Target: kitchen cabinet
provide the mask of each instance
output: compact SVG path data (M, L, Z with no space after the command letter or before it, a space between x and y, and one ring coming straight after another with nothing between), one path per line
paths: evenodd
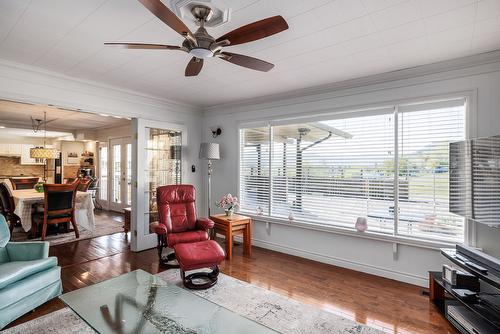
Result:
M23 144L18 144L0 143L0 156L5 156L20 157L22 154Z

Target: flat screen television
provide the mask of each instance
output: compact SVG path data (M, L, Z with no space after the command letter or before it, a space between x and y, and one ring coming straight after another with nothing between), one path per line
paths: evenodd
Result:
M457 214L480 223L495 227L500 227L500 135L491 137L474 139L465 141L455 142L450 144L450 180L449 184L450 212Z

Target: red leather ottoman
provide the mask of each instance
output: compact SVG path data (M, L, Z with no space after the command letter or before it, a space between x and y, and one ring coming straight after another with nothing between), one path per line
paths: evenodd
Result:
M213 240L207 240L193 243L181 243L174 245L174 249L178 263L179 263L181 276L184 286L190 289L197 289L197 290L209 288L216 284L219 271L218 265L225 259L225 253L218 243ZM210 272L198 272L190 274L186 276L184 272L203 268L209 268L213 270ZM197 284L192 281L196 279L205 282Z

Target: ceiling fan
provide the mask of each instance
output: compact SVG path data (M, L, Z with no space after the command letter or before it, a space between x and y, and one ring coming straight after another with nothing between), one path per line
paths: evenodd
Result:
M216 39L211 36L204 27L205 23L210 19L213 13L210 7L196 4L191 10L191 12L199 24L199 27L194 34L189 29L178 17L159 0L139 0L143 5L168 26L184 37L183 46L177 46L158 44L130 43L105 43L105 45L122 47L130 49L145 49L176 50L186 52L193 56L191 60L188 64L185 71L185 76L195 76L199 74L203 66L204 58L216 57L237 65L251 69L266 72L273 68L274 64L255 58L239 54L222 51L223 47L231 46L246 43L267 37L288 29L288 25L282 16L275 16L251 23L234 30Z
M46 118L46 111L44 111L44 119L37 118L33 118L33 116L29 116L31 117L31 121L33 132L36 133L39 131L42 125L46 126L49 123L57 120L58 119L54 119L47 121Z

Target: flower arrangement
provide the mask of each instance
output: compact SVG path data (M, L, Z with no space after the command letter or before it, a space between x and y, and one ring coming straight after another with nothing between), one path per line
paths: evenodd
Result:
M240 205L237 197L233 196L229 193L225 195L216 203L217 208L218 207L224 209L225 212L227 216L231 216L236 208L239 208Z

